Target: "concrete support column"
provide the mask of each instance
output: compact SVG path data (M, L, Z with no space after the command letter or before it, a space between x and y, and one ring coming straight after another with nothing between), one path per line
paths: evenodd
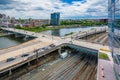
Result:
M30 36L26 35L25 35L24 40L28 40L26 39Z
M58 53L61 54L61 47L58 49Z
M5 32L8 34L8 31Z
M27 35L25 35L24 40L27 40Z
M37 62L39 61L38 57L37 60L36 58Z
M39 61L38 56L38 54L40 53L36 52L36 57L37 63Z
M65 52L69 53L68 49L67 51L66 49Z
M69 54L72 52L70 50L66 50L68 51L68 55Z
M87 31L86 33L86 41L87 39Z
M28 66L30 66L30 60L28 63Z
M9 73L9 75L12 75L12 72L10 68Z
M97 34L96 30L97 31L95 28L95 37Z
M19 36L16 32L15 34L15 38L19 37Z
M15 38L17 38L17 34L15 34Z

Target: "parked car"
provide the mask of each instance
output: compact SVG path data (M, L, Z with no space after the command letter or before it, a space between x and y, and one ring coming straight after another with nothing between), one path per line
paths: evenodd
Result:
M42 48L43 50L47 50L48 48L48 46Z
M70 44L72 44L72 41L69 41Z
M39 49L38 52L39 53L45 51L43 49Z
M65 39L65 37L61 37L61 39Z
M25 54L21 55L21 57L26 57L30 55L28 54Z
M15 58L13 57L9 58L5 61L8 62L15 60Z
M52 44L48 46L52 47L56 47L55 46L54 44Z

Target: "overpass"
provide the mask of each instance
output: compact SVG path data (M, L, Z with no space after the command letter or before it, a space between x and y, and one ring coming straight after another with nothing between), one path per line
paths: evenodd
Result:
M108 46L105 46L98 44L82 41L78 41L73 38L72 37L76 36L74 35L70 37L67 37L63 38L55 36L50 35L46 35L39 33L32 32L21 30L10 28L1 28L4 30L13 32L22 34L26 34L31 36L38 37L33 41L31 41L27 44L26 43L26 47L25 45L20 45L16 50L16 47L12 47L13 49L11 50L10 48L9 50L7 49L0 50L0 73L2 73L6 71L9 71L9 74L11 74L11 70L17 67L26 63L30 63L28 62L30 61L37 58L38 57L48 54L50 52L56 50L54 49L58 49L63 45L67 45L65 44L80 46L81 48L81 46L89 49L89 48L93 50L98 50L102 47L103 48L107 48L108 50ZM102 31L105 31L106 29L107 28L103 28L99 30L98 29L95 31L90 31L80 32L78 36L81 37L82 37L86 36L86 32L90 34L87 35L91 34ZM56 46L57 47L41 52L38 54L34 52L35 50L40 49L44 47L49 46L51 44L55 44ZM6 59L11 57L15 57L18 58L13 61L11 62L6 62ZM24 54L27 53L31 55L29 56L24 58L20 57L23 53ZM35 43L34 44L28 45L29 44L31 43Z

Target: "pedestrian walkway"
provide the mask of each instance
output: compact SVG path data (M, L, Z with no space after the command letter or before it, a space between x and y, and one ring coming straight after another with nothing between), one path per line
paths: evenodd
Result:
M98 69L99 67L98 72L98 80L116 80L115 77L114 71L113 68L113 63L112 65L111 61L103 60L104 59L99 59Z
M100 59L99 57L98 61L98 67L97 80L116 80L113 67L113 60L110 52L108 51L110 50L101 50L98 52L102 52L108 55L109 59L109 60Z

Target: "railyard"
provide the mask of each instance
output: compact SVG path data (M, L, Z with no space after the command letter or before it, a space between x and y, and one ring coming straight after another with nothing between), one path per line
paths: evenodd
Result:
M89 42L94 43L105 45L108 45L108 32L103 32L101 33L100 33L92 35L78 39L76 40L84 40Z
M93 55L85 53L77 52L75 51L68 55L68 57L64 59L59 58L59 57L54 60L50 61L51 62L45 63L45 64L41 66L36 69L35 69L19 78L16 80L37 80L35 79L44 80L96 80L97 66L97 56L95 55Z

